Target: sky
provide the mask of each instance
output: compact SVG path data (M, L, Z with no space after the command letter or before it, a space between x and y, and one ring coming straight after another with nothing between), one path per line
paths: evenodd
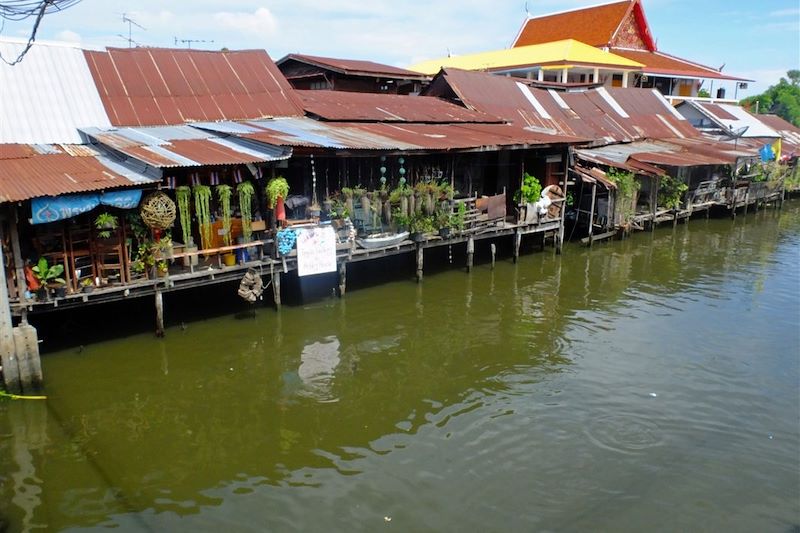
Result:
M161 0L86 0L64 11L46 16L40 28L39 39L76 42L88 47L127 47L128 24L123 22L123 13L145 29L132 26L132 39L143 46L187 47L174 39L214 41L192 44L192 48L264 48L276 60L291 52L354 59L365 59L403 67L426 59L506 48L511 44L526 17L526 10L535 15L601 3L596 0L405 0L175 0L168 2ZM723 72L756 81L737 93L739 97L760 93L791 69L800 69L800 3L796 0L643 0L644 9L659 50L717 68L724 65ZM32 22L4 24L1 37L27 37Z

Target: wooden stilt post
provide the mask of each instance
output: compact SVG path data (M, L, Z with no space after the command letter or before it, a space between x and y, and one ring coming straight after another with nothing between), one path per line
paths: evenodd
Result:
M275 270L272 275L272 281L274 301L277 309L280 309L281 305L281 274L280 270Z
M495 266L496 256L496 245L493 243L490 244L491 254L491 262L492 268L493 270ZM515 247L516 253L515 261L519 254L519 245L518 243ZM521 238L521 234L517 233L518 237Z
M678 211L677 209L673 209L673 228L676 228L677 224L678 216Z
M9 226L13 256L16 274L16 285L19 301L23 310L23 318L26 312L25 301L26 301L25 294L27 288L23 260L21 254L18 229L19 219L17 208L14 206ZM69 265L64 265L66 270Z
M750 188L748 184L748 186L745 194L744 209L743 213L746 217L748 210L749 196Z
M655 230L657 213L657 198L658 190L660 186L660 178L657 176L653 176L651 180L652 187L651 196L651 214L652 216L650 229L652 233Z
M156 329L155 333L157 337L164 337L164 324L163 303L163 299L162 292L157 288L155 295L156 319Z
M514 242L513 261L516 263L519 257L520 250L521 246L522 234L521 230L517 227L514 234ZM492 256L493 268L494 266L495 250L495 246L496 245L492 244Z
M467 272L471 272L473 266L474 254L474 239L470 236L467 242Z
M6 276L5 261L3 257L2 247L0 245L0 360L2 364L4 385L6 390L11 393L21 393L20 372L16 348L15 338L10 306L7 281ZM0 226L0 239L3 239L2 226Z
M343 260L340 264L339 269L339 296L344 297L346 290L346 261Z
M596 196L596 190L597 186L596 182L592 183L591 198L590 211L588 221L588 229L589 247L591 248L593 244L593 222L595 206Z
M416 248L416 276L417 282L422 282L423 278L423 265L424 255L423 251L424 249L422 243L417 243Z

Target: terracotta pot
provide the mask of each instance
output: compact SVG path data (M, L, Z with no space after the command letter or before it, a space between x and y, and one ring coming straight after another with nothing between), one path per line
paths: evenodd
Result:
M275 209L275 214L276 220L281 221L281 222L286 220L286 214L285 209L284 200L282 196L278 196L276 200Z

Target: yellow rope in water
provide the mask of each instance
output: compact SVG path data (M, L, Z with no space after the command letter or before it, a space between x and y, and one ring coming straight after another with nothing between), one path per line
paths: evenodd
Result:
M47 396L31 396L19 395L7 393L3 391L0 391L0 397L5 397L16 400L18 399L35 400L42 400L47 399Z

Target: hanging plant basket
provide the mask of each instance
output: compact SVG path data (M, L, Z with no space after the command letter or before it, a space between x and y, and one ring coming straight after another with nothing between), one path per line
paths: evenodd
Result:
M142 201L140 209L140 213L142 220L149 228L159 230L164 230L172 227L176 218L176 204L164 193L159 191L151 194Z

